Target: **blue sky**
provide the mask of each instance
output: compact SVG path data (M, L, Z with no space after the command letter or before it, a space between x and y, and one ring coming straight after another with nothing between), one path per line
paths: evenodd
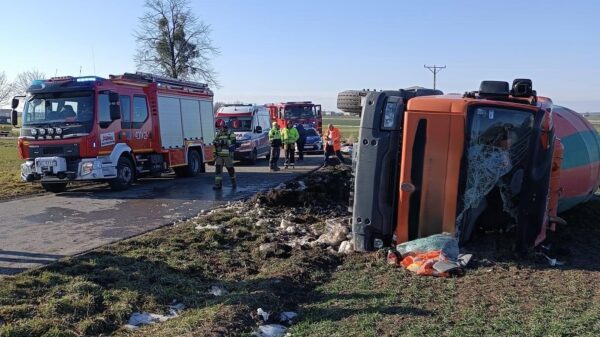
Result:
M482 79L511 80L518 77L531 77L539 94L549 96L558 104L566 105L579 111L600 111L600 36L600 1L494 1L322 1L229 0L207 1L193 0L192 7L197 16L213 28L212 37L221 54L212 61L222 87L215 90L215 100L262 103L286 100L312 100L322 103L326 110L335 109L336 92L348 89L391 89L415 85L432 86L432 76L423 64L447 65L438 78L438 87L446 92L460 92L476 89ZM143 0L58 0L54 1L28 0L26 6L16 1L3 1L0 7L2 14L0 69L11 78L19 72L35 68L49 75L78 75L81 66L82 73L103 76L135 70L133 59L135 48L133 33L143 9Z

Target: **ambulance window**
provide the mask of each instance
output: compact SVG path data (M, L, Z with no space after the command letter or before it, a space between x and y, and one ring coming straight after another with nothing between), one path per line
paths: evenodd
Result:
M147 101L145 96L134 96L133 117L132 119L133 123L132 128L140 128L147 119L148 115Z
M98 96L98 100L99 124L101 128L105 128L109 126L112 122L110 116L110 105L109 98L108 94L101 94Z

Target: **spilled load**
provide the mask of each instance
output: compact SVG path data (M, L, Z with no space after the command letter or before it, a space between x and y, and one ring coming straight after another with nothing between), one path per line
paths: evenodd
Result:
M553 104L550 98L537 96L530 79L515 79L511 88L508 82L483 80L479 90L462 94L443 95L441 91L419 88L392 91L342 92L340 109L350 112L361 111L361 125L354 164L354 186L352 214L353 239L356 251L368 251L445 232L454 234L462 245L479 229L490 230L498 229L513 234L516 249L523 252L544 242L548 230L554 230L556 224L564 222L557 214L591 198L600 183L600 136L585 119L573 111ZM363 109L347 107L351 93L356 96L355 102Z

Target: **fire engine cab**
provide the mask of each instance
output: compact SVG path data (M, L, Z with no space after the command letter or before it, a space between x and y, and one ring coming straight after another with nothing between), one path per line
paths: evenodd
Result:
M22 111L22 126L18 144L19 155L25 161L21 167L21 179L28 182L40 182L46 191L63 192L68 183L74 181L107 181L113 190L127 189L135 179L147 175L155 175L173 169L177 176L194 176L204 171L205 163L213 160L212 143L214 139L213 94L206 84L180 80L139 72L120 75L110 75L109 79L97 77L56 77L46 80L37 80L29 87ZM13 125L17 120L18 99L12 100Z
M312 128L316 129L322 135L322 120L321 105L314 104L310 101L304 101L302 102L292 102L273 104L267 104L270 116L273 121L277 122L280 128L284 128L287 121L291 121L293 125L302 124L305 129Z

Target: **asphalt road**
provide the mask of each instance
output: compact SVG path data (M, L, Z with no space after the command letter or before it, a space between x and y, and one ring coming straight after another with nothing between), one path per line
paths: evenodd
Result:
M9 201L0 203L0 275L14 274L33 267L49 263L66 256L77 254L112 242L143 233L178 220L195 216L203 209L210 209L234 200L244 199L262 190L272 187L315 169L322 161L322 156L306 156L304 162L297 163L296 168L270 173L267 161L263 159L254 167L235 163L239 188L232 190L227 176L224 172L224 186L222 191L214 191L212 187L214 180L214 167L207 165L207 173L195 178L178 178L166 175L160 178L139 180L130 190L123 192L111 192L105 184L78 189L55 195L46 195Z

